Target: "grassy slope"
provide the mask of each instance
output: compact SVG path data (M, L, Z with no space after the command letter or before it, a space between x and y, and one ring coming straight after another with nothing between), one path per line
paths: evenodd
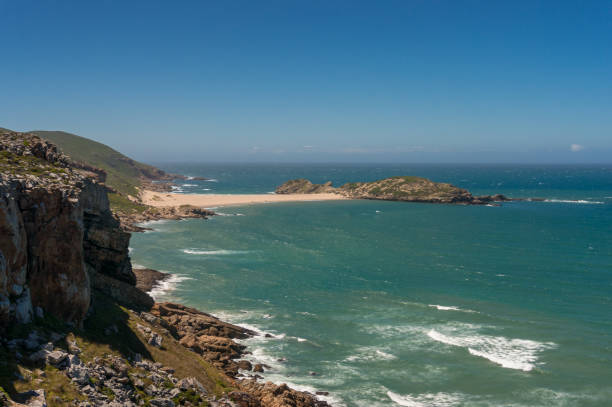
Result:
M122 194L135 196L137 193L136 187L140 186L140 177L150 178L154 177L154 174L159 174L160 170L152 166L135 161L115 150L101 143L69 133L58 131L33 131L33 133L54 143L66 154L70 156L73 160L78 161L103 169L107 172L107 177L106 184Z

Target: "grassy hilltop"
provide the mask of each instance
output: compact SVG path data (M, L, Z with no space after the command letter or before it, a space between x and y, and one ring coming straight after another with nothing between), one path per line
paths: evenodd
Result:
M135 161L106 145L86 138L62 131L37 131L31 132L57 145L64 154L68 155L75 161L81 162L105 170L107 174L106 184L121 194L126 195L137 196L136 188L140 186L142 179L162 179L170 177L165 172L152 166Z

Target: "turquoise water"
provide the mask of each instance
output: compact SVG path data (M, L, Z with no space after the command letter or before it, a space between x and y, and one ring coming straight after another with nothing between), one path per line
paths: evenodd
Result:
M185 181L184 192L267 192L286 179L301 176L319 182L330 179L337 183L401 174L423 175L439 181L449 181L475 192L544 197L550 202L514 202L499 207L436 205L369 201L287 203L217 209L224 215L207 220L164 221L151 224L155 232L132 235L132 262L175 274L174 282L154 293L157 299L177 300L274 336L246 340L253 353L249 358L270 365L265 378L304 389L328 391L333 405L360 406L607 406L612 404L612 167L404 166L227 166L167 165L167 169L195 176L209 176L216 181Z

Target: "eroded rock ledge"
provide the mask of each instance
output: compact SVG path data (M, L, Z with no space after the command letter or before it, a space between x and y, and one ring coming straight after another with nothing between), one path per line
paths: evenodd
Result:
M322 184L314 184L306 179L297 179L288 181L276 189L276 194L301 194L334 193L353 199L364 199L431 203L461 204L468 205L482 205L513 200L501 194L481 196L473 196L468 190L446 183L438 183L425 178L412 176L396 176L376 181L348 183L336 188L329 182Z

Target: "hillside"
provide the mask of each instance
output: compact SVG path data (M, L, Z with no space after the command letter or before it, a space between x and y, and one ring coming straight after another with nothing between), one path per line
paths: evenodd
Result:
M135 161L106 145L86 138L62 131L39 131L31 132L57 145L63 153L69 156L75 161L85 163L91 166L103 169L107 174L106 185L124 195L137 196L137 189L143 180L169 180L174 177L155 167Z

